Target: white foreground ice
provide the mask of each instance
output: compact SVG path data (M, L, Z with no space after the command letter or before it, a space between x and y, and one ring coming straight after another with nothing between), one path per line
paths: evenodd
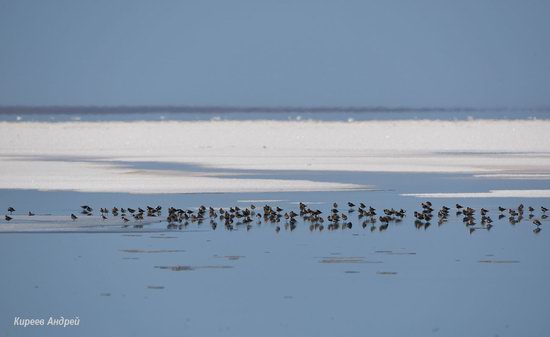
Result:
M461 172L492 176L499 175L547 175L550 171L550 120L475 120L471 121L376 121L354 122L300 121L212 121L112 122L22 123L0 122L0 189L70 190L100 192L162 193L305 191L319 191L369 188L363 185L303 180L265 178L249 179L238 170L280 171L285 170L318 171L444 172ZM195 165L193 169L172 168L156 169L133 166L133 162L160 163L177 163Z
M487 198L502 197L529 198L550 198L550 190L546 189L542 189L540 190L491 190L487 192L470 192L466 193L462 192L452 193L426 193L404 194L400 194L403 196L412 196L422 198Z

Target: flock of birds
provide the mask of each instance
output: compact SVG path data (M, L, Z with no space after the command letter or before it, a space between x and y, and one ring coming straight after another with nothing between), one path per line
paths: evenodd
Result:
M533 232L536 234L540 233L542 224L540 219L547 219L547 214L548 208L541 206L541 214L539 219L535 218L535 208L530 206L525 209L525 205L521 204L516 208L507 208L499 206L498 209L499 213L498 218L500 220L507 217L510 224L514 225L521 222L524 218L524 213L535 226ZM493 226L493 220L489 215L489 210L484 208L479 209L479 222L476 218L476 210L470 207L465 207L459 204L455 204L456 216L463 216L462 221L469 230L470 234L479 229L490 230ZM434 210L430 201L421 203L422 208L421 212L415 211L414 215L416 219L415 224L416 228L429 227L434 215ZM438 225L442 225L443 223L447 222L451 208L442 206L437 213Z
M217 209L202 205L197 210L169 207L166 219L168 229L183 229L190 223L202 223L209 220L211 227L215 230L220 222L229 230L233 230L238 226L245 226L247 230L251 230L253 224L270 223L275 225L275 231L280 232L282 223L287 230L293 231L296 227L299 219L308 224L310 231L323 231L326 225L327 230L350 229L353 225L350 217L355 212L364 229L369 227L370 231L385 231L391 223L401 223L406 216L406 211L402 209L384 209L380 212L371 206L361 203L357 206L351 202L347 203L348 208L343 210L339 208L337 203L333 203L329 213L326 217L321 210L311 208L304 203L299 202L299 213L292 211L287 211L277 206L269 206L257 207L253 204L248 207L242 208L237 206ZM110 215L115 218L119 217L124 222L123 227L128 227L131 220L134 228L143 228L143 219L153 217L162 217L162 206L153 207L148 206L144 209L122 208L114 207L110 210L106 208L100 208L100 214L103 221L108 220ZM532 230L536 234L540 233L542 225L541 220L547 219L548 208L541 206L539 219L534 217L536 209L530 206L526 208L522 203L516 208L498 207L498 220L508 217L508 221L514 225L522 221L526 217L536 227ZM477 229L490 230L493 226L493 220L490 216L488 209L482 208L478 211L472 208L456 204L454 208L456 216L463 216L462 221L471 234ZM436 214L431 201L421 202L421 210L414 212L414 224L417 229L427 229L437 215L437 224L441 225L448 221L451 208L443 205ZM93 216L93 209L88 205L81 205L80 216ZM11 221L16 210L12 207L8 207L5 221ZM74 214L69 215L73 221L77 221L80 217ZM35 216L30 210L27 216Z

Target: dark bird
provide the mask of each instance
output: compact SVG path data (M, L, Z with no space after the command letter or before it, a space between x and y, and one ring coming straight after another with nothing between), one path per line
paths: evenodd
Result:
M83 210L83 212L92 212L93 210L90 206L86 205L82 205L80 206Z
M71 219L74 221L78 219L78 217L76 215L72 214L71 215Z
M534 223L537 227L542 225L541 221L537 219L536 219L534 220L533 221L533 225Z
M506 211L506 208L504 208L500 206L498 208L500 212L502 212Z
M5 215L5 220L7 221L11 221L12 219L13 218L7 215Z
M543 206L541 206L541 211L544 213L546 213L548 210L549 209Z
M11 214L10 215L16 210L12 207L8 207L7 211Z
M28 216L34 216L35 214L30 211L28 212Z
M541 228L539 227L537 227L532 231L536 234L538 234L541 230Z
M463 206L457 203L455 206L456 206L456 209L462 209L463 207Z

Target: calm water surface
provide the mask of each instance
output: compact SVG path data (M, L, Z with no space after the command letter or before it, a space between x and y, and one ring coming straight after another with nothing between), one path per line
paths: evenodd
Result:
M267 204L297 211L299 200L328 214L333 201L347 214L346 201L363 202L380 210L391 207L407 209L407 216L399 223L391 223L386 230L363 228L356 212L348 215L354 226L350 229L325 230L310 230L309 224L299 220L294 230L282 223L253 223L249 230L242 224L229 231L220 223L214 231L208 221L190 224L182 229L167 229L166 222L156 222L141 228L113 226L62 233L0 233L0 299L0 333L7 336L94 336L101 335L144 336L177 334L195 336L332 336L336 335L417 336L548 336L550 325L543 315L550 310L550 296L546 290L550 275L550 248L545 219L539 235L532 233L535 227L526 216L519 224L510 224L507 217L498 220L497 206L516 207L521 203L538 207L533 218L541 218L540 205L550 205L549 199L482 198L478 199L433 199L434 209L459 202L475 208L488 207L495 226L489 231L478 228L472 234L453 210L447 223L416 228L412 214L422 200L411 197L401 197L400 193L438 191L484 191L488 189L536 186L548 189L549 181L514 181L480 180L463 175L319 173L339 175L342 181L362 179L376 182L377 191L163 195L22 191L0 190L0 205L14 205L20 214L32 210L38 213L67 216L78 211L79 205L88 204L94 208L156 205L195 208L203 204L218 207L258 205ZM13 327L13 318L80 317L79 327ZM286 172L287 176L301 177L299 173ZM25 216L20 215L13 221L23 221ZM0 227L7 225L2 219Z

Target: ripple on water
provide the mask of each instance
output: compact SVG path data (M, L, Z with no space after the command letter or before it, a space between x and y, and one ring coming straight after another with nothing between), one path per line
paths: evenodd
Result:
M123 249L122 252L129 253L172 253L185 252L185 250L171 249L148 250L145 249Z
M379 250L374 252L378 254L395 255L416 255L416 252L397 252L390 250Z
M192 271L200 269L229 269L233 268L233 266L225 265L219 265L199 266L177 265L173 265L175 266L155 266L155 268L173 271Z
M384 263L381 261L366 260L364 257L358 256L353 256L349 257L341 256L332 256L328 257L321 257L321 259L318 263L331 264L353 264L374 263Z
M223 256L219 255L215 255L212 257L217 258L223 258L229 260L235 261L236 260L240 260L241 258L245 258L245 256L237 255L227 255Z

